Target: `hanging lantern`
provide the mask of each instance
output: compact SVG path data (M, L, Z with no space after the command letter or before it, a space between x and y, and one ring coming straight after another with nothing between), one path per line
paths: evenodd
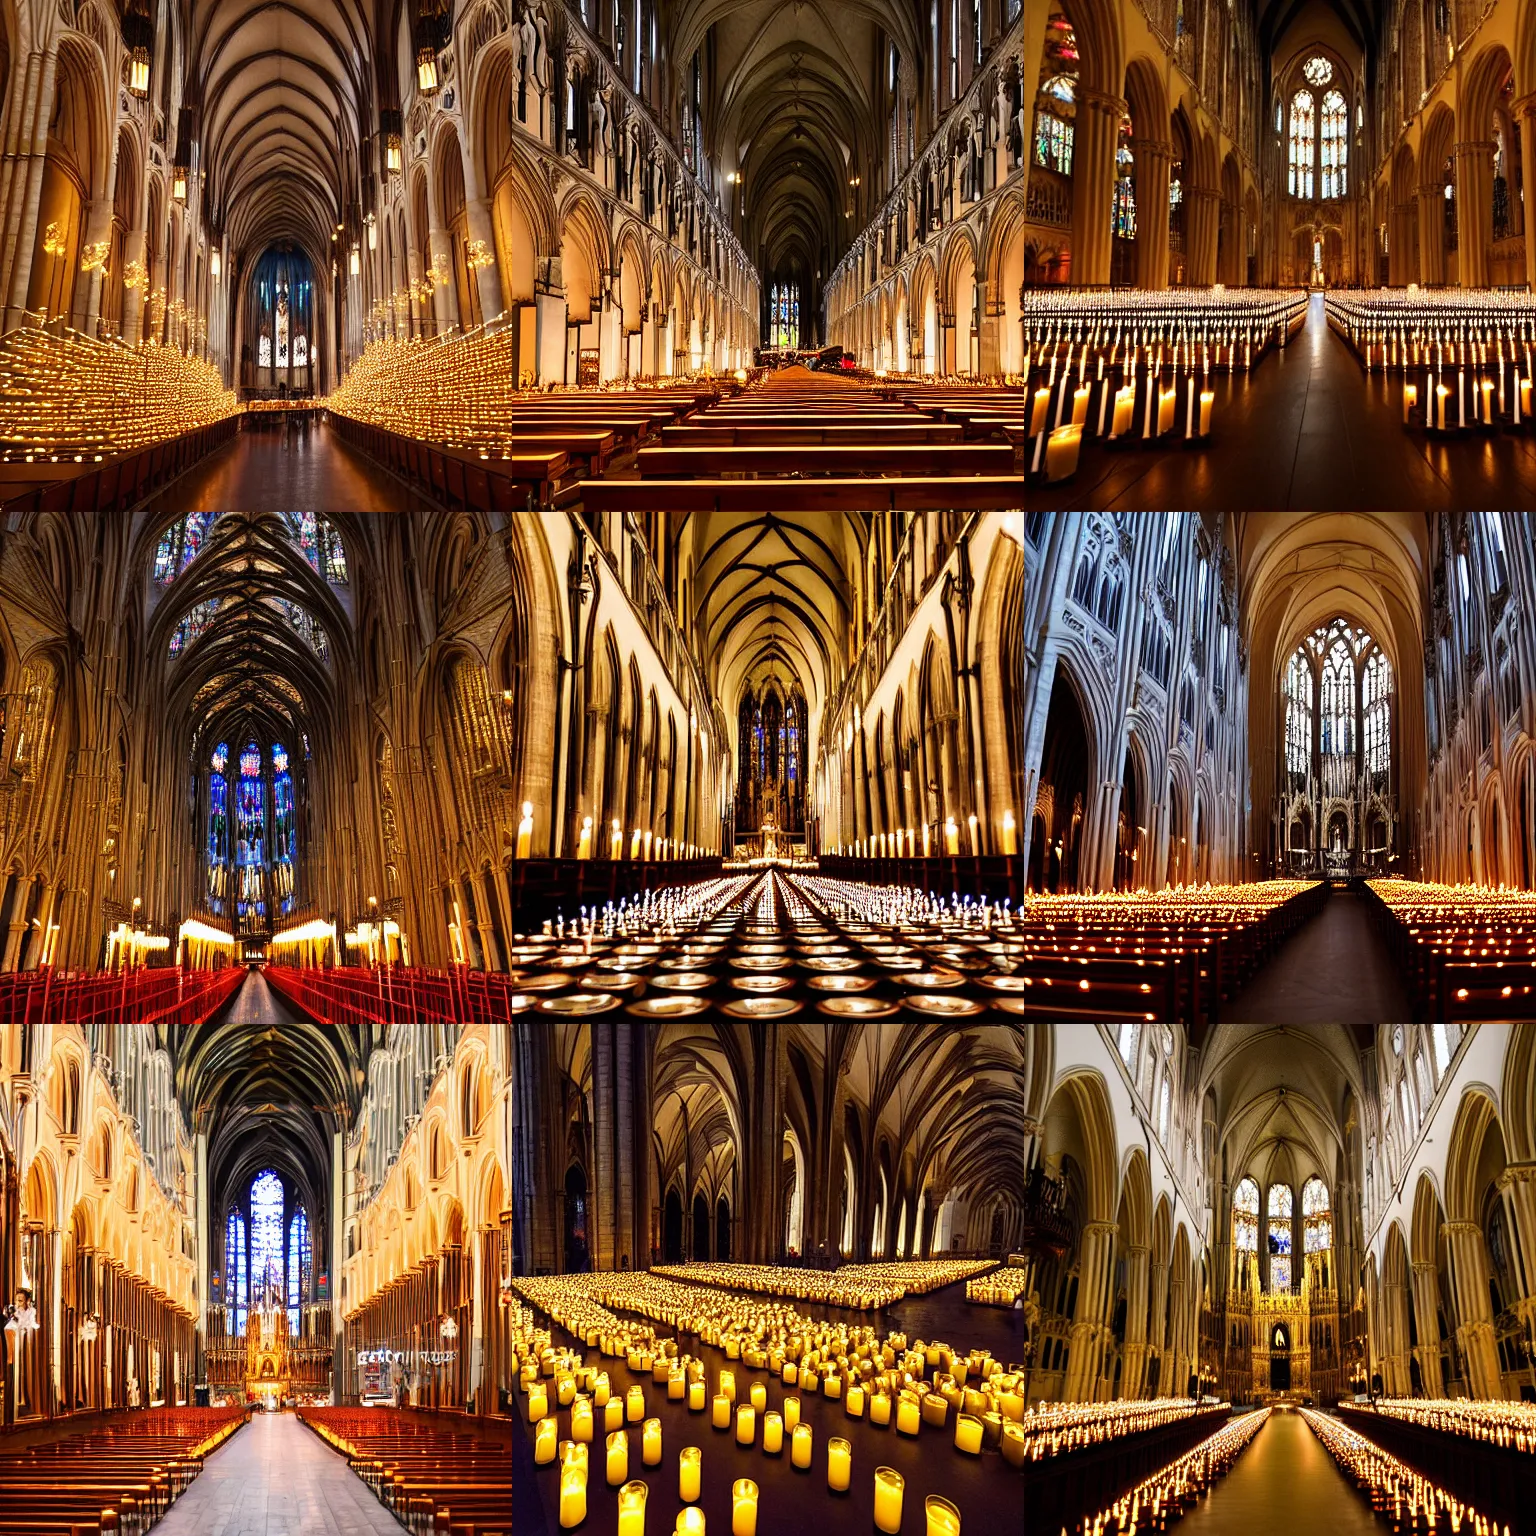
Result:
M216 248L210 252L210 274L212 281L218 282L221 276L221 252Z
M429 18L419 19L416 30L418 91L425 96L435 95L439 87L435 39L435 28Z
M187 189L188 167L178 164L173 167L173 180L172 191L174 199L179 202L186 203Z
M377 250L377 221L374 213L370 212L365 215L364 222L367 234L368 249L372 252Z
M355 242L351 248L349 256L349 271L352 278L360 275L361 266L360 261L360 246Z
M176 147L172 171L172 185L173 197L179 202L186 203L188 179L193 153L194 130L192 109L185 105L179 111Z
M151 54L154 43L153 25L145 6L145 0L132 0L121 22L121 36L128 52L127 69L127 88L134 97L141 100L148 97L151 69Z
M385 154L385 174L400 174L403 165L402 148L402 115L398 109L383 109L380 114L380 133L383 139Z

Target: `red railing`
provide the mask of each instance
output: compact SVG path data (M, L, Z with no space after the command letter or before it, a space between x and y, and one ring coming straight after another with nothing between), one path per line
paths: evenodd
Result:
M46 969L0 975L0 1023L65 1022L197 1023L207 1018L228 1000L246 975L243 967L206 971L167 967L112 974L84 974Z
M510 1021L514 1013L509 999L520 990L511 977L461 967L451 970L396 966L391 967L307 969L267 967L266 978L278 992L325 1023L465 1023Z

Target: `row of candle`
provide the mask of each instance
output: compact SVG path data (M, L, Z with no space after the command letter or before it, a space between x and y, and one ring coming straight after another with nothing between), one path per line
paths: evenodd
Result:
M775 1266L703 1262L657 1266L650 1273L677 1278L688 1282L866 1309L900 1300L907 1294L923 1294L996 1267L994 1260L929 1259L841 1266L830 1274ZM865 1298L882 1297L874 1304Z
M1503 1448L1536 1455L1536 1402L1474 1401L1466 1399L1377 1399L1371 1410L1361 1408L1353 1411L1373 1411L1384 1416L1406 1421L1441 1432L1496 1444Z
M1201 1414L1228 1412L1226 1404L1203 1408L1190 1398L1163 1398L1086 1404L1036 1403L1024 1416L1020 1423L1026 1459L1036 1462L1150 1430Z
M1374 1509L1382 1514L1391 1511L1396 1531L1445 1529L1470 1536L1499 1536L1499 1522L1477 1512L1475 1508L1381 1449L1378 1445L1336 1419L1302 1407L1303 1418L1341 1468L1355 1481L1357 1487L1368 1492ZM1512 1536L1507 1523L1502 1536Z
M1017 1298L1024 1293L1028 1284L1029 1272L1018 1268L1003 1268L985 1276L968 1280L966 1287L966 1301L973 1303L1011 1307Z
M1084 1516L1075 1528L1075 1536L1107 1536L1110 1531L1133 1534L1139 1529L1162 1531L1197 1501L1231 1466L1267 1420L1270 1410L1265 1408L1229 1420L1220 1429L1105 1508Z

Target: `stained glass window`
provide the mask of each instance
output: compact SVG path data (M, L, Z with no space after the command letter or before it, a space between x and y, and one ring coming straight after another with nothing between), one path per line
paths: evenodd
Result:
M770 315L770 346L774 348L796 348L800 342L800 304L798 284L775 284L771 290Z
M1315 56L1307 61L1302 72L1305 79L1312 86L1318 88L1328 85L1333 76L1332 62L1321 56Z
M294 863L297 846L293 782L286 748L279 744L272 748L272 798L273 812L272 847L274 895L281 913L285 915L293 909Z
M1268 1198L1268 1232L1267 1243L1270 1262L1270 1290L1274 1292L1288 1292L1292 1287L1292 1226L1293 1198L1291 1189L1285 1185L1271 1186Z
M258 365L262 367L272 367L272 339L269 333L264 332L259 336L258 351Z
M1346 194L1346 179L1348 148L1347 139L1347 105L1342 94L1336 89L1327 92L1322 99L1321 126L1322 197L1327 198L1343 198Z
M1350 651L1341 638L1333 643L1323 669L1321 691L1322 703L1320 741L1322 754L1352 755L1354 749L1355 709L1355 673Z
M1250 1177L1242 1180L1235 1191L1233 1203L1233 1243L1236 1250L1256 1253L1258 1245L1259 1190L1256 1181Z
M229 832L228 782L224 774L228 763L229 748L225 742L215 748L211 761L209 822L208 827L208 894L214 912L222 912L227 875Z
M321 661L327 660L329 653L328 640L324 629L308 610L287 598L273 596L263 599L267 604L283 616L290 626L305 642Z
M237 785L236 865L237 889L237 910L240 916L264 916L266 911L263 882L266 841L265 793L260 750L255 743L249 743L242 751L239 762L240 774Z
M1291 195L1304 199L1311 199L1314 194L1315 129L1314 99L1309 91L1300 90L1291 99L1288 150L1288 189Z
M258 1303L270 1286L276 1297L281 1298L284 1290L283 1215L283 1186L275 1171L268 1169L257 1176L251 1187L251 1251L252 1303Z
M216 512L196 512L186 514L164 532L157 550L153 579L161 586L168 585L198 557L204 547L211 527L220 514Z
M286 516L300 549L313 570L333 585L345 585L348 580L345 550L339 533L327 519L312 512L288 512Z
M1363 684L1364 746L1367 771L1373 775L1387 775L1390 757L1391 666L1386 657L1378 650L1372 652L1366 662Z
M1312 746L1313 678L1311 668L1303 651L1299 646L1288 666L1285 685L1286 705L1286 763L1288 772L1304 779L1310 771Z
M1129 143L1129 124L1123 121L1116 153L1117 171L1112 208L1112 231L1115 238L1134 239L1136 235L1136 208L1134 186L1134 156Z
M1127 1068L1134 1073L1136 1055L1139 1042L1141 1026L1138 1022L1118 1025L1118 1050Z
M207 630L219 608L219 599L214 598L196 605L184 615L173 632L169 646L169 652L173 657L181 654L184 650Z
M245 1331L248 1303L248 1266L245 1219L238 1210L232 1210L229 1215L226 1232L224 1285L231 1330L235 1335L242 1335Z
M312 1271L313 1259L311 1235L306 1211L301 1204L289 1222L287 1260L287 1305L291 1333L297 1336L299 1329L299 1309L309 1301L312 1295Z
M1302 1207L1304 1222L1304 1252L1309 1253L1320 1252L1331 1247L1332 1239L1330 1198L1327 1188L1319 1178L1313 1177L1302 1188Z
M1060 109L1048 103L1037 111L1034 156L1036 164L1064 175L1071 175L1074 134L1074 125L1070 116L1075 98L1075 83L1071 76L1058 76L1044 83L1042 94L1065 105Z

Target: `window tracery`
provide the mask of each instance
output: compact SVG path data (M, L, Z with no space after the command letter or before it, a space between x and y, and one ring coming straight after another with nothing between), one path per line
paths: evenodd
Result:
M165 531L157 548L154 569L154 580L161 587L169 586L202 552L219 512L194 512L185 514Z
M290 512L286 516L296 541L307 562L315 572L332 585L343 586L349 582L345 551L339 532L329 520L312 512Z
M1309 1254L1326 1250L1332 1246L1331 1204L1328 1191L1321 1179L1314 1176L1304 1184L1302 1192L1302 1210L1304 1226L1304 1252Z
M1315 124L1315 102L1309 90L1298 90L1291 99L1288 141L1288 189L1291 195L1309 201L1314 195Z
M1256 1253L1258 1248L1259 1187L1253 1177L1245 1177L1237 1186L1233 1200L1233 1247L1240 1252Z
M1290 1186L1276 1185L1270 1188L1268 1199L1268 1230L1267 1237L1270 1271L1270 1291L1275 1292L1290 1292L1292 1284L1292 1228L1293 1198Z

